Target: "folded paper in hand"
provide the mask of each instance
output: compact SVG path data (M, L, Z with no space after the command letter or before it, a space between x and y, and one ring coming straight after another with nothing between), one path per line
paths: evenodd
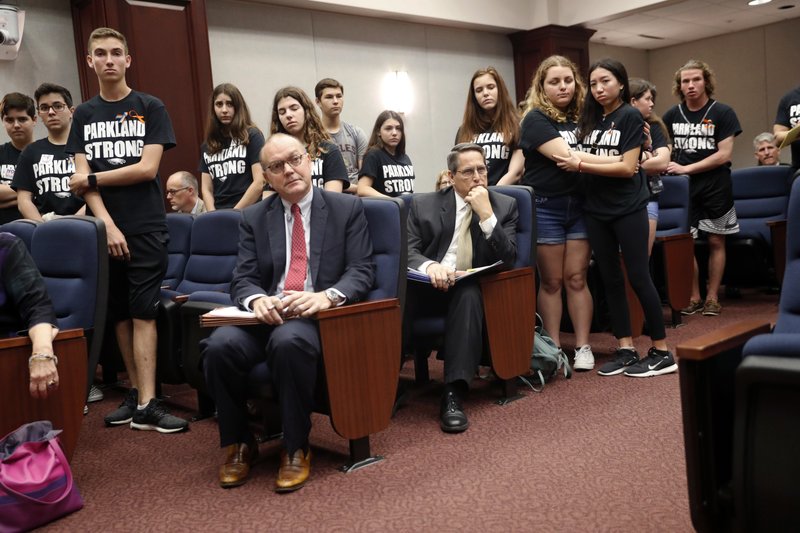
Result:
M498 267L504 262L501 259L496 262L486 266L469 269L463 274L455 278L456 283L461 280L477 274L489 271ZM423 283L431 283L430 277L428 275L408 266L407 279L411 281L415 281Z

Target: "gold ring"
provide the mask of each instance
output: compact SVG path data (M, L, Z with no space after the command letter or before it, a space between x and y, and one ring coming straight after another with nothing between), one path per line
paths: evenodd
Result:
M267 311L271 311L275 309L275 306L268 306L267 309Z

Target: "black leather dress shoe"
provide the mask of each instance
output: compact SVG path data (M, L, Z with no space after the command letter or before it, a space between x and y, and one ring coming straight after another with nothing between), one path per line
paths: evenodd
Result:
M469 427L469 423L467 417L462 408L460 398L456 392L451 390L445 392L442 396L440 410L440 426L443 431L451 433L463 432Z

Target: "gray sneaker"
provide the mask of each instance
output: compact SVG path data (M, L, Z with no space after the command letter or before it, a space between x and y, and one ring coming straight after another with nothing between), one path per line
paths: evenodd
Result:
M138 389L132 388L127 391L125 398L116 410L107 415L104 419L106 425L109 426L126 424L131 422L133 414L137 407L138 401Z
M88 397L86 402L91 403L101 401L104 399L104 393L100 388L95 385L91 385Z
M613 359L605 364L598 370L598 374L602 376L610 376L619 374L625 371L626 367L634 364L639 361L639 355L634 348L626 349L620 348L615 351Z
M163 433L172 433L185 430L188 426L188 421L169 414L158 399L153 398L144 409L136 409L129 427L133 429L146 430L154 430Z

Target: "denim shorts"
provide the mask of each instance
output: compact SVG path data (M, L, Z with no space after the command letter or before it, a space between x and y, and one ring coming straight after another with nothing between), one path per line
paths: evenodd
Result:
M580 196L568 195L554 197L548 197L536 196L537 244L563 244L568 240L582 240L588 238L583 216L583 200Z
M647 205L647 209L648 219L657 221L659 217L659 206L657 201L650 201Z

